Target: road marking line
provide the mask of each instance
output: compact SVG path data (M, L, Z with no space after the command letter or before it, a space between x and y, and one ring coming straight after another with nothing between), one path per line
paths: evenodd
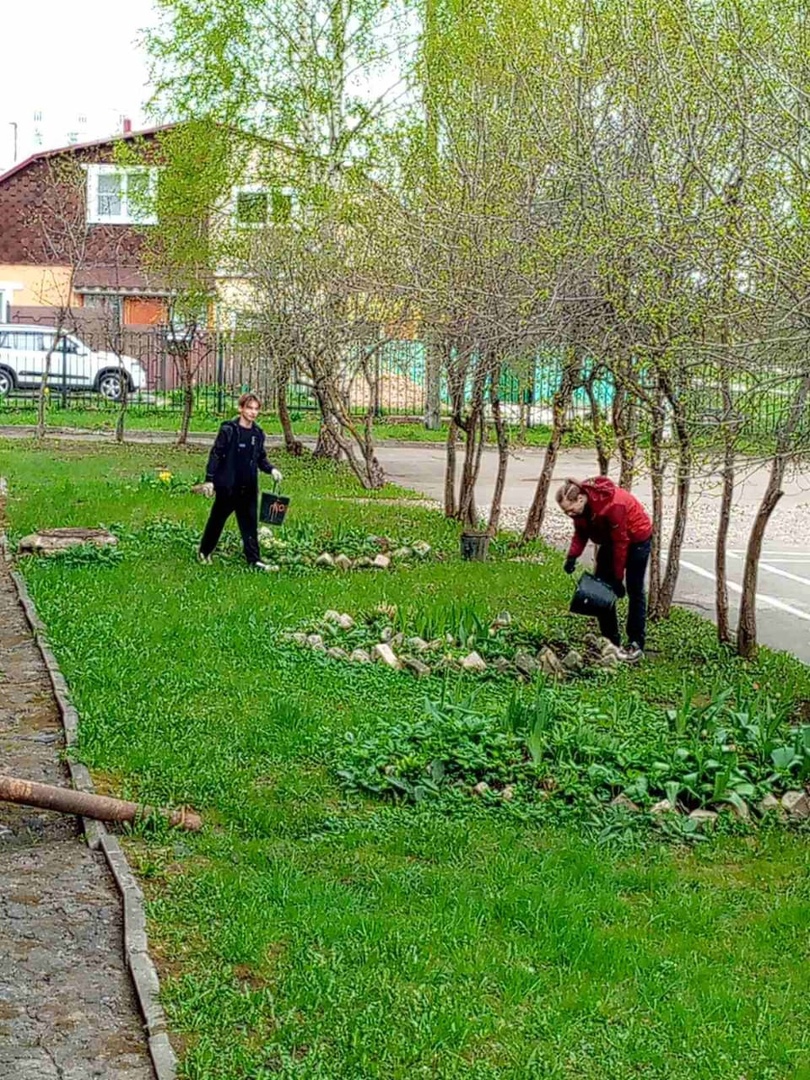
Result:
M810 579L805 577L800 576L771 565L766 562L760 561L758 565L759 570L763 570L795 582L808 586L810 586ZM733 558L741 559L741 557L734 554Z
M810 622L810 614L767 594L756 593L756 600L758 604L762 604L790 614L802 620ZM704 568L685 560L680 560L681 566L709 580L716 581L716 576ZM729 590L738 594L742 593L742 587L734 582L728 581Z

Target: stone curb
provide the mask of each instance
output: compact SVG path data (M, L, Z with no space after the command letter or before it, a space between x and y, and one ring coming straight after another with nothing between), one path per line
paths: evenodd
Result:
M126 856L117 838L108 832L102 822L82 817L82 825L89 848L102 851L122 899L124 924L124 949L129 970L146 1027L148 1047L157 1080L176 1080L177 1060L168 1036L165 1014L159 999L160 986L157 971L149 954L143 893L129 866ZM23 578L11 565L5 534L0 534L0 554L8 564L20 604L31 629L34 640L45 664L62 720L67 751L77 744L79 719L77 711L70 701L67 684L47 640L44 626L38 615ZM68 752L67 763L74 789L94 793L92 779L86 766L72 760Z

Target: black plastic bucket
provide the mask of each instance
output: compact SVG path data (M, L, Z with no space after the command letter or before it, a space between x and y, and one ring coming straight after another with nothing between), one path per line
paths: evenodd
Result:
M265 492L261 494L260 515L260 520L264 523L277 526L283 523L290 501L289 497L273 492Z
M584 573L578 581L575 592L569 608L572 613L590 616L595 616L605 613L615 606L617 598L615 593L608 583L588 573Z
M466 532L461 534L461 555L464 560L469 561L486 561L488 554L490 540L490 536L486 533L478 533Z

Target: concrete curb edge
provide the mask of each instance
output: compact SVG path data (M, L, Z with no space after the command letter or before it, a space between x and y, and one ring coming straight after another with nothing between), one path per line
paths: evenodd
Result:
M143 893L130 868L123 849L115 836L109 833L101 822L82 817L82 825L89 847L94 850L101 850L121 896L124 926L124 950L128 967L145 1024L149 1051L157 1080L177 1080L177 1059L168 1036L165 1014L159 999L160 986L157 971L149 954ZM20 604L31 629L34 640L45 664L62 719L67 751L77 744L79 715L70 701L67 684L47 640L44 626L38 615L24 580L11 564L5 534L0 534L0 554L8 564ZM72 782L77 790L93 793L94 787L87 767L72 760L68 752L66 759Z

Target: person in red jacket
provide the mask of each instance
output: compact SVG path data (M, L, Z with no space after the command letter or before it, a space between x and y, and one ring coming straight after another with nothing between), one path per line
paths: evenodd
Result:
M556 499L564 513L573 519L575 531L564 566L566 574L573 573L577 560L590 540L597 546L596 576L610 584L619 598L628 597L627 635L630 645L619 654L623 660L634 661L642 658L646 635L646 599L644 584L651 548L652 524L646 510L635 496L618 486L606 476L582 481L567 479L557 491ZM620 648L621 640L615 606L599 618L601 634Z

